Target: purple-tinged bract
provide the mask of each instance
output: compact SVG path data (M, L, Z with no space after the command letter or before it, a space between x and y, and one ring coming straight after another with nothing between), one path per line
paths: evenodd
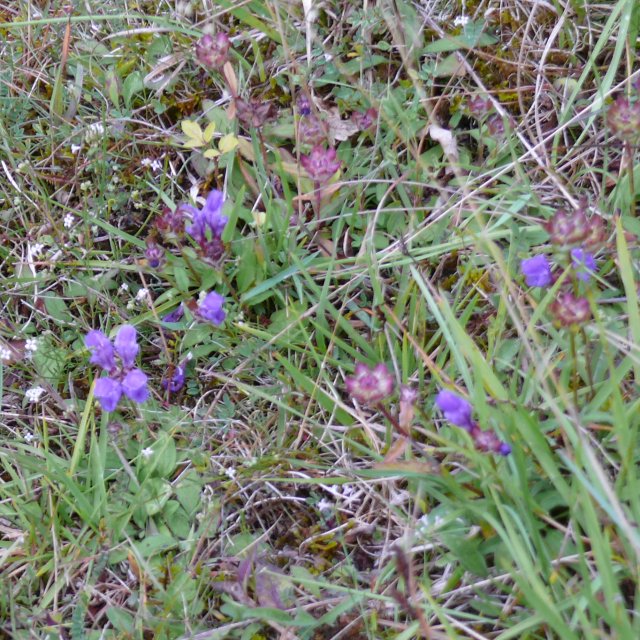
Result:
M313 180L320 183L325 183L340 169L342 162L337 158L336 151L333 147L325 150L321 145L315 145L309 155L302 155L300 160L303 167Z
M204 35L196 44L196 59L205 67L220 69L228 60L228 54L231 44L230 40L227 34L223 32L218 32L215 36L208 34Z

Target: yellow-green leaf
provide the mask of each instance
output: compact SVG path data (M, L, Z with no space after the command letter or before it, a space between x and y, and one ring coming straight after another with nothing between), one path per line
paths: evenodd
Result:
M238 138L232 134L227 134L221 138L218 144L218 147L221 153L226 153L231 151L237 147L239 143Z
M206 143L208 143L211 141L216 130L216 127L215 122L210 122L208 126L206 127L204 131L203 138Z
M204 141L195 139L189 139L183 143L186 148L198 148L204 146Z
M200 126L197 122L188 120L183 120L181 123L182 130L188 138L200 141L203 139L203 134L202 130Z
M208 149L203 154L205 158L210 159L214 158L220 155L220 153L215 149Z

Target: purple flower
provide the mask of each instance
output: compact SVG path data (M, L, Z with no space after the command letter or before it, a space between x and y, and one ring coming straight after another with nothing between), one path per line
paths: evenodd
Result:
M360 402L365 403L376 403L386 398L392 393L394 386L394 381L385 364L378 364L372 369L362 363L356 364L354 375L345 377L345 382L348 393L354 398Z
M576 271L576 277L584 282L588 282L591 277L591 273L596 271L597 267L595 259L593 255L585 251L581 248L575 248L571 250L572 265Z
M206 296L198 306L197 315L203 319L216 325L220 325L224 322L226 315L223 306L225 300L223 296L213 291L207 294Z
M161 318L163 322L171 323L175 323L180 321L184 315L184 307L182 303L173 310Z
M139 348L137 342L137 333L135 328L130 325L123 325L120 329L114 341L115 350L120 357L125 368L129 368L133 367Z
M170 379L166 377L161 383L163 388L168 391L172 393L178 392L184 385L185 381L185 373L184 366L180 365L175 368L172 375Z
M109 371L115 367L114 352L111 343L105 334L99 330L90 330L85 338L85 345L92 353L89 363L98 365L104 370Z
M212 190L208 196L203 208L199 210L189 205L182 205L182 210L192 213L192 224L186 227L186 231L202 246L210 239L206 236L209 229L211 239L220 239L223 231L229 219L221 213L223 204L223 195L220 191Z
M470 403L461 397L445 389L440 391L436 399L436 404L443 413L446 420L457 426L470 430L474 424L471 418L472 410Z
M526 285L534 287L544 287L549 285L552 280L551 269L547 258L543 255L539 255L532 258L521 260L521 270L525 278Z
M112 345L106 335L100 331L94 330L90 331L85 338L85 345L93 352L89 362L98 365L108 372L108 376L98 379L95 385L94 394L104 411L113 411L117 406L123 393L132 400L138 403L142 403L148 398L147 377L140 369L134 368L136 358L139 350L136 329L130 325L122 325ZM115 362L114 351L119 356L120 366Z
M147 239L146 244L145 256L147 260L149 267L154 268L159 268L165 261L165 249L153 240Z
M122 385L118 380L108 377L104 377L97 380L95 385L94 394L96 398L99 402L103 410L108 411L113 411L117 406L122 394Z
M142 403L148 398L149 392L147 386L148 378L141 370L136 368L128 372L121 381L122 390L126 396L135 402Z
M505 456L511 454L511 446L506 443L501 441L495 432L491 429L483 430L471 419L472 407L468 401L454 393L447 390L441 390L436 398L436 404L443 413L445 418L454 425L464 428L470 435L474 442L475 448L479 451L486 453L492 452Z

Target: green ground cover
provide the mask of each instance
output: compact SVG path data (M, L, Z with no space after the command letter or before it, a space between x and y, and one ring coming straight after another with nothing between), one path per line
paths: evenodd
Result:
M140 0L4 0L0 11L0 637L67 639L489 639L638 640L639 537L640 313L638 304L640 145L640 5L634 0L587 2L340 0L148 1Z

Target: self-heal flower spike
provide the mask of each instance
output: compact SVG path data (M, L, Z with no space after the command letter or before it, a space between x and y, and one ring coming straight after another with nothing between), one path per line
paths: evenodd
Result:
M472 406L468 401L454 393L447 390L441 390L436 398L436 405L443 412L445 419L457 426L464 428L470 435L474 442L475 448L479 451L487 453L491 452L506 456L511 453L511 446L501 440L492 429L482 430L472 418Z
M372 404L383 400L393 393L394 383L393 378L384 364L378 364L372 369L362 363L356 364L354 375L345 377L345 382L348 393L359 402Z
M204 207L200 210L188 205L182 205L181 210L192 213L192 224L185 229L201 246L211 239L220 238L229 219L222 214L223 200L223 194L217 190L212 190L207 198Z
M572 264L576 272L576 277L584 282L588 282L591 278L591 274L598 270L594 256L580 248L574 248L571 252Z
M436 399L436 404L443 413L446 420L457 426L470 430L474 423L471 417L472 409L470 403L463 398L452 392L445 389L440 391Z
M528 259L521 260L521 270L524 276L527 285L533 287L546 287L551 283L552 279L551 268L547 258L543 255L539 255Z
M225 300L223 296L213 291L208 293L199 305L196 313L201 318L215 325L220 325L224 322L226 315L223 306Z
M640 142L640 102L631 103L625 97L621 96L608 108L606 120L613 133L622 141L635 145Z
M336 158L336 150L332 147L326 150L320 145L314 146L309 155L302 155L300 160L303 167L309 175L311 179L319 183L325 183L340 169L342 162Z
M558 325L567 327L580 325L588 321L591 316L591 310L588 299L581 297L576 297L570 292L561 292L556 300L549 305L549 310L553 316Z
M104 411L113 411L117 406L123 394L135 402L142 403L148 398L149 392L147 385L148 378L140 369L134 368L136 359L139 349L136 329L130 325L122 325L112 345L106 335L100 331L94 330L90 331L85 338L85 343L92 353L90 362L99 366L107 372L109 376L98 379L95 384L94 394ZM116 360L115 354L119 359L119 364Z
M230 40L227 34L222 31L213 36L209 34L203 36L196 44L196 57L200 63L209 68L221 68L228 60L228 54L231 44Z

